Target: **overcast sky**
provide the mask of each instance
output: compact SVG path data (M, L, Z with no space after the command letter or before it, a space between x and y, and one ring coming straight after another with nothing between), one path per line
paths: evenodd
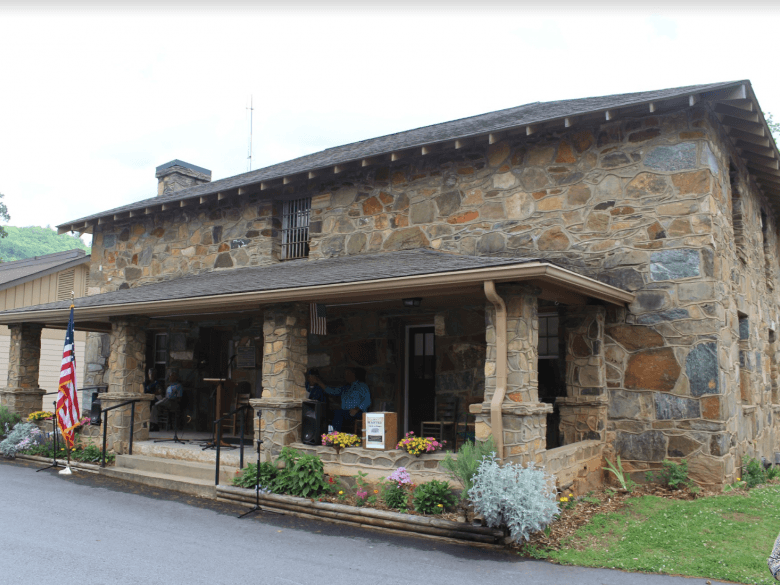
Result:
M547 10L480 4L480 9L448 8L342 9L316 10L301 4L293 9L254 8L178 9L11 8L0 6L0 188L11 215L10 225L56 225L156 194L155 167L176 158L210 169L214 180L246 172L249 128L247 109L250 95L254 96L254 169L341 144L531 102L630 92L750 78L763 109L780 115L776 30L780 12L743 2L737 13L706 7L646 12L603 7L584 10L561 4Z

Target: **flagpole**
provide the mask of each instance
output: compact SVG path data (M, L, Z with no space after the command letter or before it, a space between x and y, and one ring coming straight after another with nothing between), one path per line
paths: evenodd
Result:
M67 464L65 468L59 472L59 474L66 475L72 475L70 464L71 441L63 433L63 437L65 441L66 447ZM73 312L75 308L75 291L71 290L71 321L72 323ZM74 382L73 387L74 392L77 392L75 380L75 359L71 363L72 373ZM73 335L71 352L75 353L75 331L68 331ZM73 436L74 434L71 429L70 435ZM67 332L66 334L66 346L67 344ZM55 412L55 417L59 413ZM80 418L80 413L77 414Z

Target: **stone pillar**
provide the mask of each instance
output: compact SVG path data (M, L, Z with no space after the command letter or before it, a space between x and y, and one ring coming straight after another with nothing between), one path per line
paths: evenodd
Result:
M301 404L306 395L305 388L305 374L307 369L308 353L307 343L308 307L300 302L270 306L265 310L263 327L264 341L262 372L263 378L262 398L249 401L255 410L255 433L256 439L262 435L264 452L267 460L279 453L283 446L300 441L301 429ZM258 422L257 410L263 411Z
M585 440L606 440L606 420L608 403L606 385L606 368L604 348L604 336L606 309L602 306L569 306L566 311L564 322L566 341L566 380L567 396L555 400L560 409L560 424L561 444L564 445Z
M134 431L134 441L149 439L150 403L153 397L143 393L145 350L146 342L145 321L139 318L122 317L111 319L112 329L110 336L110 354L108 364L108 392L101 395L102 408L107 408L132 399L141 399L135 404ZM129 443L131 404L108 412L107 448L116 453L127 453Z
M504 300L507 310L507 384L502 410L504 450L503 457L513 461L525 463L530 461L541 462L542 455L546 448L546 415L552 411L552 405L538 402L538 317L537 313L539 289L523 285L504 285L497 288L497 292ZM486 330L487 352L485 367L485 402L470 406L470 411L476 414L476 437L484 441L493 432L490 417L490 404L496 389L496 310L489 301L486 305Z
M10 345L7 384L0 392L0 403L24 418L32 412L42 409L45 390L40 388L38 383L39 371L41 333L43 326L38 324L29 323L10 325Z

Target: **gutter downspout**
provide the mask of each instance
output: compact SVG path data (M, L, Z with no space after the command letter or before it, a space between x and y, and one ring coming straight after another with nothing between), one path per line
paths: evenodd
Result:
M488 279L484 284L484 289L487 299L492 302L495 309L495 319L494 323L496 354L496 386L491 400L490 409L491 413L490 417L493 436L499 461L504 461L504 453L502 407L507 387L507 315L506 306L502 298L497 294L494 281Z

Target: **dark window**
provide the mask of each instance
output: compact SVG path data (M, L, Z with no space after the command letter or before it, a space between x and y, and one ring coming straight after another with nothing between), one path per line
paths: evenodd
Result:
M283 202L282 219L282 233L281 260L304 258L308 257L309 251L309 230L311 198L302 198Z

